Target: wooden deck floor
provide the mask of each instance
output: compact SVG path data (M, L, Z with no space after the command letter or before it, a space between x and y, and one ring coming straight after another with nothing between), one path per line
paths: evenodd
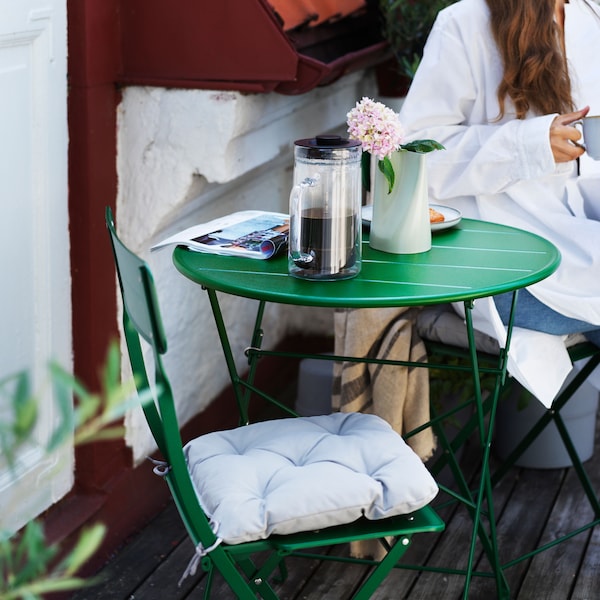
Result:
M204 582L202 572L188 579L178 588L178 581L194 551L172 504L121 550L102 570L103 582L75 596L79 600L109 599L114 600L177 600L187 598L202 598ZM499 546L504 560L532 549L590 520L592 512L571 469L538 470L528 469L513 469L495 490ZM600 596L600 526L579 535L505 571L515 600L597 600ZM343 600L350 597L357 583L365 576L366 568L321 561L296 560L289 560L289 578L280 588L282 598L288 600ZM448 507L439 510L448 526L443 534L427 534L416 537L402 562L432 566L441 565L464 569L471 528L470 520L463 509ZM395 600L452 600L461 598L464 578L460 576L401 570L394 570L372 598ZM472 583L469 599L488 600L497 597L493 580L477 576ZM596 489L600 488L600 454L596 435L596 453L586 466ZM475 469L477 453L473 444L467 446L461 461L467 471ZM233 599L233 594L217 576L212 598L223 600ZM480 559L482 569L486 568L485 559ZM344 553L347 548L339 547L336 552Z

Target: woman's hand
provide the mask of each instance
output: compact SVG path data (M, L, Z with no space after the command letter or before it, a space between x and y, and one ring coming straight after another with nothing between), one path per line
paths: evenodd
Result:
M558 115L553 121L550 127L550 142L555 162L557 163L568 162L576 159L584 153L584 148L576 143L581 137L581 133L573 124L583 118L589 111L589 106L580 110L570 113Z

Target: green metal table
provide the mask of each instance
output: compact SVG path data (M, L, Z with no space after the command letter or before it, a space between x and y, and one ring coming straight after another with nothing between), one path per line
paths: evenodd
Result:
M506 347L501 351L493 368L481 366L477 355L471 311L475 299L513 291L513 309L518 290L548 277L559 265L560 255L556 247L543 238L522 230L476 220L463 219L457 226L434 233L431 251L410 255L393 255L370 249L366 232L363 237L362 273L352 279L334 282L307 281L288 276L286 256L260 260L200 253L177 246L172 257L176 268L186 277L199 284L207 291L242 419L246 420L250 394L255 393L286 409L253 385L258 357L266 355L281 354L298 358L311 355L296 353L279 353L261 349L263 334L262 325L265 303L272 302L313 307L370 308L431 305L452 302L464 302L469 348L470 370L473 378L477 424L482 460L478 489L471 491L453 455L453 448L446 449L451 455L451 466L460 491L455 497L464 503L474 520L465 576L464 598L467 598L473 571L476 540L480 540L492 566L499 597L508 599L510 592L498 557L489 460L497 400L506 376L507 359L512 329L512 315L508 326ZM252 342L247 350L249 369L243 378L238 372L216 292L259 300ZM329 355L325 360L380 362L397 365L437 368L441 365ZM479 376L483 371L496 377L494 391L483 405Z

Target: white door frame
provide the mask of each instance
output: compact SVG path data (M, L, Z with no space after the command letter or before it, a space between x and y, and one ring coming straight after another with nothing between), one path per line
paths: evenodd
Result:
M0 194L3 208L0 225L0 377L22 370L30 372L33 387L39 399L39 417L32 443L19 451L17 471L10 472L0 457L0 530L14 531L58 500L73 486L73 448L68 446L50 455L44 450L58 418L48 379L48 361L52 359L70 371L72 366L71 305L68 214L67 42L66 0L0 0ZM10 407L5 404L0 409L0 418L10 418Z

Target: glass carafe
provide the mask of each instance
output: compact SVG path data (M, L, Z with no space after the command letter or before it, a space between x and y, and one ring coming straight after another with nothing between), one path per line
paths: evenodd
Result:
M294 184L290 196L290 230L288 255L289 273L295 277L317 280L334 280L355 277L361 270L361 158L362 150L360 142L332 135L319 135L314 138L298 140L294 143Z

